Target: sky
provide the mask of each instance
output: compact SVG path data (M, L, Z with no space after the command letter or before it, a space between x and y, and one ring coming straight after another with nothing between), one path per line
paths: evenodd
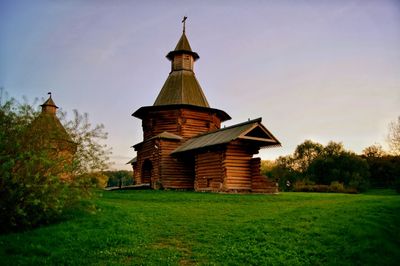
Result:
M342 142L346 148L360 154L364 148L376 143L384 145L389 123L400 115L400 2L386 0L288 1L188 1L72 0L68 1L54 0L0 0L0 85L13 97L20 99L25 95L30 101L47 98L47 92L51 91L55 102L62 110L72 114L73 108L88 114L92 124L103 123L109 135L106 144L112 148L113 169L130 169L126 162L137 155L131 146L142 141L141 121L130 115L139 108L153 104L170 71L170 63L165 57L168 52L174 49L182 33L182 17L187 16L186 33L192 48L201 57L195 64L195 73L211 106L225 111L233 118L223 124L227 126L261 117L263 124L282 142L282 147L260 150L261 159L272 159L292 153L297 145L308 139L324 144L333 141Z

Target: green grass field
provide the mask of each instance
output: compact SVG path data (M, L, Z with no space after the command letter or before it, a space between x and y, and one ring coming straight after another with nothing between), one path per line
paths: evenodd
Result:
M76 212L69 219L57 224L36 229L31 231L0 236L0 264L7 265L189 265L396 265L400 262L400 196L389 191L359 195L304 193L282 193L278 195L238 195L164 191L115 191L103 193L95 202L99 209L96 213Z

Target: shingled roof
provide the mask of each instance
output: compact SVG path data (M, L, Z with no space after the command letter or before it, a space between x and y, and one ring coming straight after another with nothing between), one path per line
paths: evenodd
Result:
M183 70L179 71L174 71L170 73L155 102L154 106L164 105L179 104L185 104L206 107L210 107L200 85L195 76L194 72Z
M193 52L191 48L188 40L185 34L185 32L183 32L181 37L176 46L174 50L169 52L166 57L170 60L172 61L174 57L175 54L184 53L192 55L194 59L195 60L199 59L199 55L195 52Z
M138 143L131 147L137 147L141 145L145 142L155 139L162 139L167 140L165 139L179 141L183 139L183 137L177 135L166 131L163 132L154 136L150 138L145 141Z
M32 122L29 127L26 137L36 142L35 145L39 145L47 147L76 150L76 144L72 140L71 136L67 132L56 115L56 108L58 108L55 104L50 95L50 97L41 105L42 111Z
M41 105L42 109L44 109L44 107L49 106L53 107L58 108L54 102L51 96L51 93L49 93L50 95L48 99Z
M175 154L204 148L228 143L236 139L240 139L259 142L261 147L274 146L279 146L281 145L279 141L261 124L261 118L256 119L224 128L208 133L202 134L190 139L173 151L172 154Z
M201 87L194 74L192 67L185 69L177 69L173 67L170 73L153 105L156 106L176 104L184 104L205 107L210 107ZM193 61L199 58L198 54L192 51L188 40L184 31L176 46L174 51L169 52L166 57L172 61L172 65L174 65L174 60L183 60L181 59L177 59L176 55L188 55L193 57Z

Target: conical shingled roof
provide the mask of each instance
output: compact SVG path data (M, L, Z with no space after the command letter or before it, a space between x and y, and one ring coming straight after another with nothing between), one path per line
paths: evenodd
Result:
M34 140L35 144L43 147L54 148L61 150L66 150L76 151L76 144L72 141L71 137L61 123L57 117L55 112L57 107L54 102L50 96L42 105L42 111L32 122L29 127L26 137L32 140Z
M155 102L154 106L164 105L181 104L186 104L204 107L210 107L206 98L193 72L189 71L182 70L180 71L174 71L170 73Z
M195 76L194 72L190 69L180 69L178 70L173 68L154 103L154 106L180 104L192 105L209 108L210 107L200 85ZM176 55L191 55L194 60L200 57L196 53L192 51L188 40L184 31L174 51L168 52L167 58L174 62Z
M170 60L172 61L174 57L175 54L184 53L192 55L194 59L195 60L199 59L199 55L195 52L193 52L191 48L188 40L185 34L185 32L183 32L181 37L176 46L174 50L169 52L166 57Z
M51 94L50 97L40 106L44 107L47 106L51 106L57 108L58 108L58 105L57 107L52 99Z

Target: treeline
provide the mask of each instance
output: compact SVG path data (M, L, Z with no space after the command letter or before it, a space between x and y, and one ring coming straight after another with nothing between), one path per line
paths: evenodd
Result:
M116 171L105 171L102 173L108 177L106 184L107 187L120 187L132 185L134 184L133 173L133 171L122 170L118 170Z
M292 155L284 156L279 157L275 162L267 161L263 161L262 168L262 173L278 182L281 191L303 191L326 192L339 192L356 193L365 191L370 188L396 188L400 193L400 156L390 155L384 152L380 146L374 145L365 149L362 155L358 155L345 149L342 143L330 142L325 146L319 143L308 140L297 146Z

